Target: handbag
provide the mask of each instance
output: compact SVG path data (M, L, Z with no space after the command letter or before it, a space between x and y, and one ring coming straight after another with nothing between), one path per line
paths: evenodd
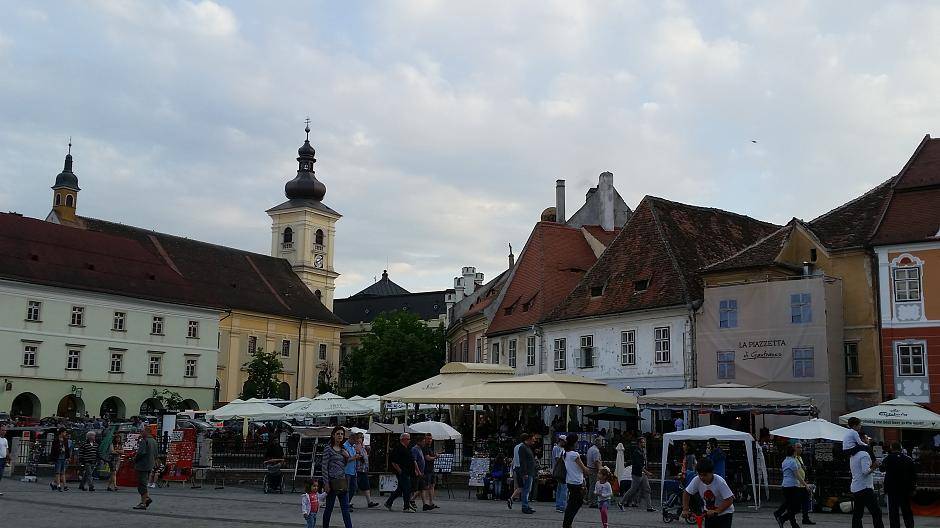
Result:
M565 482L567 475L567 470L565 465L564 456L557 458L553 470L553 476L556 482Z
M348 480L344 477L339 478L334 478L329 480L330 490L333 494L340 494L348 492Z

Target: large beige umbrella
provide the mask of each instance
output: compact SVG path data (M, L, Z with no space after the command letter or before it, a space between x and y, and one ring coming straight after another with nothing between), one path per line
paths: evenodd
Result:
M420 401L425 403L442 404L493 404L580 405L633 408L637 407L636 396L612 388L603 382L581 376L558 374L536 374L527 376L504 378L424 396Z
M438 375L382 396L380 400L389 401L399 401L407 403L435 403L428 399L432 395L446 391L479 384L491 380L512 377L515 371L510 367L496 364L451 362L444 365L440 370Z

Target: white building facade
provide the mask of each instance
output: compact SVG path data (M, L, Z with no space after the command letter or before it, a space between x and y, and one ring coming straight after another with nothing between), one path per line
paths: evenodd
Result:
M166 390L177 393L184 399L186 408L211 409L215 387L218 350L219 314L217 310L28 283L0 280L0 347L4 352L4 360L0 364L0 409L10 410L11 414L37 418L54 415L70 417L86 415L122 418L153 411L161 405L155 394Z

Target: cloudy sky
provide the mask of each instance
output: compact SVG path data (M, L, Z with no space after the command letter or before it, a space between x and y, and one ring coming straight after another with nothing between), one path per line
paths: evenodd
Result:
M939 134L940 6L935 4L867 2L520 2L188 2L23 2L0 0L0 208L43 218L51 204L49 186L61 167L69 134L81 187L79 213L265 253L270 247L269 219L263 211L283 200L283 184L293 176L305 116L311 116L318 177L329 187L325 202L343 214L337 237L338 297L356 292L388 266L395 281L413 291L446 288L463 265L475 265L490 278L505 267L508 242L520 249L543 208L553 203L555 178L567 179L569 212L578 207L601 171L612 170L616 187L632 208L647 194L727 209L775 222L818 216L896 173L925 133Z

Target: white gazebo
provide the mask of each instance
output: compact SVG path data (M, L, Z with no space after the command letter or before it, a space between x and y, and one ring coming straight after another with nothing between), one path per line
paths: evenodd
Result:
M847 423L849 418L855 417L860 419L863 425L885 428L916 429L924 429L933 430L940 429L940 415L904 398L899 398L887 401L875 406L857 411L839 417L840 423Z
M740 441L744 443L746 451L755 504L755 508L759 508L760 500L757 490L757 483L755 477L754 452L754 438L748 433L742 432L715 425L709 425L700 427L667 433L663 436L664 440L662 450L661 499L664 500L664 493L669 445L675 442L686 440L695 440L700 441L712 438L728 441Z

